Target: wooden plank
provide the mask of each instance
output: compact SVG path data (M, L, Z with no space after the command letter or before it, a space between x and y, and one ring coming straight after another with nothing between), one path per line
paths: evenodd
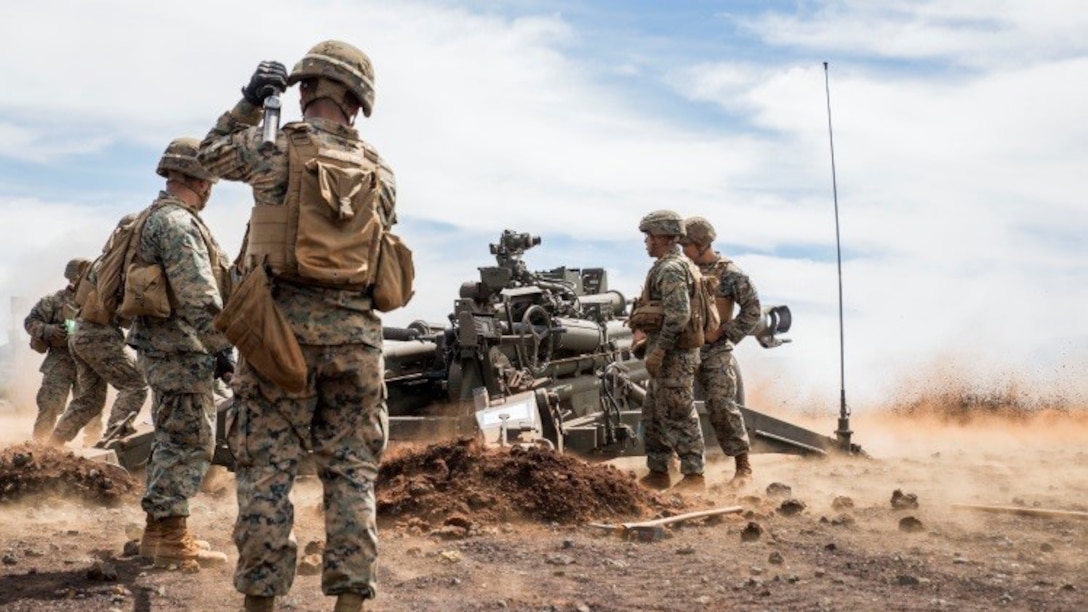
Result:
M620 524L622 528L627 529L642 527L654 527L704 517L743 512L742 506L729 506L720 508L681 514L643 522L627 523Z
M1053 509L1033 508L1018 506L998 506L963 504L952 504L952 508L958 510L967 510L992 513L1013 514L1046 518L1088 520L1088 512L1057 510Z

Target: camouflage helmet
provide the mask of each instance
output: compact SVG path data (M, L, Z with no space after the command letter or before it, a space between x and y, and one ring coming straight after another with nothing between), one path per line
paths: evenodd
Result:
M293 68L286 83L291 86L305 79L319 77L327 78L343 84L359 101L364 115L370 117L375 98L374 85L374 75L372 65L366 54L352 45L337 40L329 40L316 44Z
M711 244L716 238L716 232L712 224L705 217L692 217L684 220L684 226L686 234L686 239L696 244L703 246Z
M156 171L161 177L167 177L170 170L195 178L214 182L218 180L202 166L197 157L200 142L194 138L179 138L171 141L161 158Z
M69 261L66 265L64 272L64 276L68 281L75 282L91 262L89 260L82 258L76 258Z
M683 225L683 219L678 213L668 210L657 210L648 214L641 219L639 225L639 230L652 235L659 235L683 237L685 233Z

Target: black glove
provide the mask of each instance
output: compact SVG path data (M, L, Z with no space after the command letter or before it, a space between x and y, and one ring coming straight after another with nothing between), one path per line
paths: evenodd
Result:
M269 96L286 90L288 73L284 65L275 61L262 61L254 72L248 85L242 87L242 93L245 100L255 107L262 107L265 98Z
M215 356L215 378L220 378L226 381L229 381L235 370L236 361L232 349L229 348L219 352Z

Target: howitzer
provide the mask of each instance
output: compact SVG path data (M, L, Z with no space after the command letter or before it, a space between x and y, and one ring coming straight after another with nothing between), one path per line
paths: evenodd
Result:
M522 258L526 251L541 244L540 237L505 229L498 243L489 245L498 265L479 268L480 280L463 283L446 327L418 321L405 328L385 328L386 383L389 390L390 435L393 440L413 440L472 433L493 444L542 443L586 456L608 456L641 453L641 406L648 377L642 360L632 355L633 334L626 324L630 306L623 294L609 288L604 268L560 268L532 273ZM745 407L743 381L738 370L737 400L752 436L754 452L786 452L802 454L825 454L835 441ZM793 320L788 306L765 306L760 324L750 333L767 349L790 341L779 336L789 331ZM704 416L704 432L713 432Z

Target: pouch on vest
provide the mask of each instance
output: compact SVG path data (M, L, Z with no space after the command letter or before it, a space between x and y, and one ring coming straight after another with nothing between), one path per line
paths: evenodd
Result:
M634 330L640 330L649 333L654 333L660 331L664 322L664 310L660 301L641 301L637 304L628 319L628 326Z
M378 311L388 312L407 305L414 294L413 285L415 274L412 252L399 237L387 231L381 238L377 269L372 296L373 305Z
M101 325L109 325L111 321L111 315L107 312L98 296L97 288L92 288L85 299L85 302L81 308L80 319Z
M47 353L49 346L47 342L41 339L31 335L30 340L30 346L34 351L42 354Z
M307 366L292 328L273 298L270 282L263 266L255 266L235 288L223 311L215 318L214 326L237 348L248 364L263 376L290 393L298 393L306 388Z
M295 252L300 277L332 285L365 285L375 277L372 268L377 259L382 229L382 225L375 209L377 179L376 168L341 167L336 160L319 157L308 161L303 179Z
M168 318L172 312L167 291L167 279L162 267L157 264L148 264L138 261L133 261L129 266L125 275L123 299L118 311L122 317L129 319L139 316L146 316L158 318Z

